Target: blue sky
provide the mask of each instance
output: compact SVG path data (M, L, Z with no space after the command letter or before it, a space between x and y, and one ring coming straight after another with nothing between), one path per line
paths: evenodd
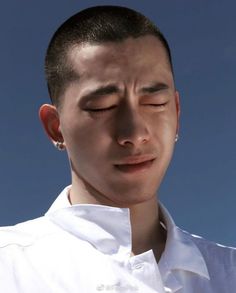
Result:
M127 6L138 10L153 20L161 29L169 41L174 62L176 85L181 95L182 112L181 117L180 139L177 145L173 160L160 190L160 197L172 214L177 224L186 230L217 242L236 247L236 236L234 224L236 220L236 130L236 37L235 33L236 23L236 3L232 0L221 1L217 0L135 1L71 1L66 0L34 1L9 0L1 3L0 16L0 53L0 87L1 91L0 128L1 141L0 146L0 176L1 184L0 225L9 225L39 216L45 213L52 202L62 188L70 183L70 175L66 154L59 152L49 143L38 118L38 109L42 103L49 102L44 76L43 66L45 51L51 36L60 23L79 10L93 5L106 4L117 4Z

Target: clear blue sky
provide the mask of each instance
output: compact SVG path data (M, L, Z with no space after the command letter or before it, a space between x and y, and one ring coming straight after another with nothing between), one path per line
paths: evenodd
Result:
M0 14L0 82L1 96L0 119L0 178L1 182L0 225L8 225L43 215L58 193L66 185L70 183L70 177L66 154L56 151L47 139L38 119L38 109L41 104L49 101L43 72L44 55L49 40L55 30L66 18L85 7L102 4L118 4L137 9L152 19L161 29L169 40L174 61L176 85L181 95L182 111L180 137L173 160L160 191L160 197L171 212L177 224L186 230L217 242L236 247L235 223L236 219L236 86L236 16L235 18L236 2L228 0L222 1L217 0L139 1L84 1L52 0L48 1L16 0L9 0L1 3Z

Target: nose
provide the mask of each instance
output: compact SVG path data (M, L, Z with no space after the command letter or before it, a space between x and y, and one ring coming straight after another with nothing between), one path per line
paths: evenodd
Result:
M123 108L120 112L118 119L116 135L116 139L118 144L124 147L134 147L136 148L146 143L150 140L150 133L148 127L148 122L138 111L131 109L125 109Z

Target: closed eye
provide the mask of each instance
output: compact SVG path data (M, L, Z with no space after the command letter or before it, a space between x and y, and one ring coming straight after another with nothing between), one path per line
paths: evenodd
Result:
M115 108L117 106L114 105L106 108L89 108L85 109L85 111L90 112L95 112L93 113L100 112L98 113L109 111Z
M146 107L161 108L163 108L169 103L167 102L163 103L143 103L142 105Z
M164 102L166 103L160 103L156 104L158 103L154 103L152 104L153 103L147 104L142 104L145 106L159 107L163 107L169 102Z

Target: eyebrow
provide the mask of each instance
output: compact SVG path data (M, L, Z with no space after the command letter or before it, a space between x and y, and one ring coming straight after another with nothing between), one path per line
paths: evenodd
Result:
M117 87L119 86L113 85L108 85L106 86L102 86L87 93L81 97L81 101L82 99L83 101L88 99L111 94L119 93L122 91Z
M153 93L159 91L163 89L167 89L168 87L168 85L164 83L159 82L155 82L153 83L149 86L144 86L146 87L141 88L140 92L145 94L146 93Z
M110 94L114 94L121 93L121 89L119 89L117 85L110 84L112 85L102 86L97 88L83 95L80 99L81 102L85 102L88 100L93 98L105 96ZM165 84L160 82L155 82L147 86L143 87L140 89L140 93L145 94L147 94L154 93L163 89L167 89L169 87Z

